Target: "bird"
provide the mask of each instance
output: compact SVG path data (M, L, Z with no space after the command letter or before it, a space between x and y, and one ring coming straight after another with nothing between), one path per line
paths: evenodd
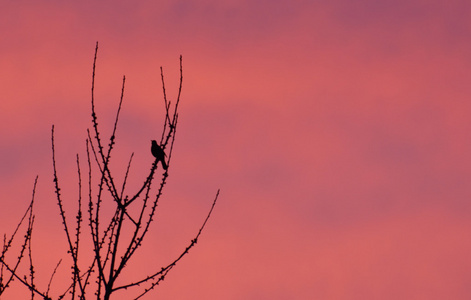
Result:
M162 148L159 146L155 140L151 140L152 145L151 148L151 152L153 156L158 160L156 161L160 161L164 170L167 170L168 167L165 161L165 157L166 155Z

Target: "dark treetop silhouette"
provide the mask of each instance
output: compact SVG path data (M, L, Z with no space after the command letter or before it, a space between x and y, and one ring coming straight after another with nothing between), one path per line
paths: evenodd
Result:
M160 283L174 266L183 258L196 243L211 215L219 195L219 189L208 213L197 233L187 246L169 262L163 266L136 277L130 283L120 277L130 260L141 246L154 219L157 206L168 177L178 120L178 108L182 86L182 59L180 55L180 81L178 95L174 104L167 100L162 67L160 67L165 111L165 119L159 144L153 139L151 151L156 158L150 167L148 175L143 177L143 184L133 191L125 190L133 155L131 154L121 187L117 185L110 164L112 151L115 145L115 136L124 94L125 76L123 79L119 103L110 140L107 146L103 141L99 130L94 98L95 75L98 46L97 42L94 57L91 90L92 129L87 130L88 136L86 143L87 190L85 198L87 202L88 235L91 239L91 249L84 248L82 241L84 237L83 232L87 227L83 226L82 191L82 179L81 166L78 153L76 157L78 180L78 205L74 223L67 222L56 166L54 136L54 125L51 130L53 178L57 202L67 245L71 273L69 282L65 286L55 287L54 293L50 290L53 278L58 270L61 259L50 276L49 283L46 288L37 286L35 282L36 271L34 267L31 243L34 220L33 207L37 178L34 185L32 199L23 217L20 221L11 237L4 236L4 243L0 256L0 296L4 293L14 280L18 281L30 291L32 300L36 295L42 299L64 299L68 294L71 299L99 299L110 300L112 295L122 299L123 294L115 293L133 288L135 295L126 294L126 299L139 299ZM24 220L28 220L25 234L19 249L19 254L8 256L17 233ZM152 190L152 185L159 160L164 170L160 177L160 183ZM21 272L19 266L26 255L29 272ZM167 159L164 151L167 147Z

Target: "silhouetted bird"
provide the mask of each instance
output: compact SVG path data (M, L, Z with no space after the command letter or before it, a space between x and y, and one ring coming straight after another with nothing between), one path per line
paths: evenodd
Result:
M166 155L165 153L155 140L150 141L152 142L151 151L153 156L156 157L157 160L160 161L164 170L167 170L167 165L165 161L165 157Z

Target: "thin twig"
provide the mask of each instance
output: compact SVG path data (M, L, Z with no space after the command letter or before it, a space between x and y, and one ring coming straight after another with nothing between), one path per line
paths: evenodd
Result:
M45 294L47 297L49 294L49 293L52 282L53 279L55 274L56 274L57 270L60 265L62 261L62 259L60 259L53 271L53 272L50 277L47 287L47 290ZM75 282L74 283L75 285Z

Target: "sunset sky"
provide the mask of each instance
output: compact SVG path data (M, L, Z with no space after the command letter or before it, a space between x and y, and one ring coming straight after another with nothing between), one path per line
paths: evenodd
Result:
M96 106L104 136L109 136L120 93L122 76L126 74L126 88L113 165L118 172L125 169L130 153L135 152L131 174L137 183L153 162L149 140L160 138L164 111L159 67L164 68L168 98L174 101L178 91L179 58L182 54L184 78L178 129L168 180L151 235L127 276L132 279L164 265L179 254L195 236L219 188L221 192L215 211L197 244L155 291L143 299L202 299L247 300L324 299L328 300L373 299L471 299L471 2L459 0L442 1L434 0L327 0L77 1L20 1L0 0L0 234L11 234L30 201L34 178L38 175L33 239L39 284L44 289L59 258L67 259L67 250L53 188L52 175L51 126L55 124L57 164L70 221L77 197L76 153L85 161L86 128L91 127L90 88L95 42L99 42L96 82ZM18 299L18 281L5 296L5 300ZM69 277L66 263L61 267Z

